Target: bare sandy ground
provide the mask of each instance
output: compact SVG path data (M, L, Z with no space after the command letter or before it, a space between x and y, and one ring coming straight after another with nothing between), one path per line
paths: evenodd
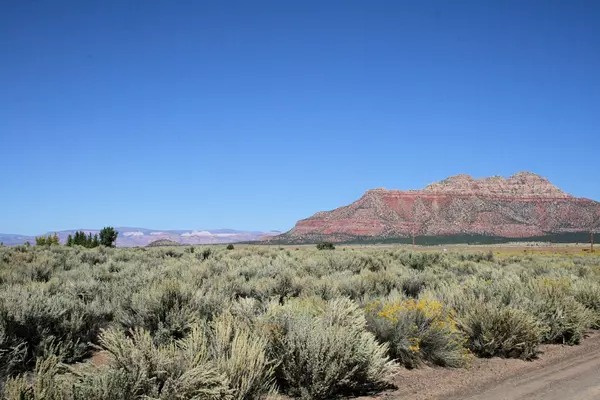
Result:
M454 400L519 400L523 399L566 400L585 400L600 399L600 333L593 333L578 346L547 345L541 347L542 353L538 360L528 361L495 358L491 359L475 359L469 369L424 368L415 370L400 370L392 381L399 389L361 399L374 399L397 400L403 399L420 400L433 400L437 399Z

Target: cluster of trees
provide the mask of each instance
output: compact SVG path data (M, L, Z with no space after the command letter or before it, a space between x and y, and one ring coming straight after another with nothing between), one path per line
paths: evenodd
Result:
M84 231L80 231L76 232L74 236L70 235L68 236L66 244L68 246L79 245L88 248L93 248L102 245L106 247L115 247L115 243L117 239L118 233L114 228L110 227L106 227L101 230L99 236L98 234L92 235L90 232L87 236Z
M81 231L77 231L73 236L69 234L67 238L66 245L70 247L76 245L82 246L87 248L91 248L98 247L100 244L99 237L97 233L94 236L90 233L86 236L85 232Z
M56 232L52 235L44 236L37 237L35 238L37 247L38 246L45 246L56 245L60 245L60 241Z
M117 239L118 233L113 227L105 227L100 232L93 235L90 233L86 235L86 233L82 231L78 231L73 235L69 234L67 239L65 245L70 247L76 245L88 248L93 248L102 245L106 247L114 247ZM56 232L52 235L36 237L36 245L41 246L60 245L60 240ZM28 241L25 246L29 245Z

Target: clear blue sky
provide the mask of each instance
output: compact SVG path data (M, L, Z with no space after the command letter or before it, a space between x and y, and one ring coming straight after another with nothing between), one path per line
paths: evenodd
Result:
M165 229L216 228L287 230L302 218L355 201L368 188L413 189L461 172L478 177L529 170L548 177L554 184L575 195L600 200L600 0L436 1L280 1L3 0L0 11L0 232L31 234L54 230L112 225Z

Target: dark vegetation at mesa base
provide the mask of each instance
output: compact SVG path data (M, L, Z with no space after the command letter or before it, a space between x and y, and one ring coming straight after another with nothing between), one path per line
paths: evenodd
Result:
M483 235L449 235L427 236L414 236L414 242L416 245L429 246L459 244L482 245L488 245L512 243L525 243L534 242L560 244L589 243L590 239L590 232L565 232L563 233L550 233L539 236L513 238ZM413 237L381 237L359 236L343 236L335 244L363 244L367 245L372 244L413 244ZM309 243L322 243L331 238L329 235L324 236L320 235L314 235L300 240L288 240L285 238L274 238L262 243L272 244L289 245ZM261 244L261 242L248 242L254 244Z
M600 257L591 254L537 255L487 253L419 252L382 248L319 250L313 246L296 249L199 247L116 248L48 245L0 247L0 388L5 399L257 399L276 393L309 399L324 399L376 390L384 387L394 368L414 368L431 365L460 368L468 366L473 357L501 356L535 359L540 343L578 344L589 330L600 328ZM106 361L103 367L93 367L88 359L100 350Z

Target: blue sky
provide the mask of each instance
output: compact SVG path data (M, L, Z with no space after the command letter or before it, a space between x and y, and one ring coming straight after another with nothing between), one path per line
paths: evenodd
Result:
M572 194L600 200L599 148L600 122L600 1L477 1L202 1L62 0L12 1L0 1L0 232L30 234L53 230L111 225L166 229L219 228L287 230L299 219L355 201L368 188L415 189L454 174L465 173L478 177L529 170L548 177L553 183Z

